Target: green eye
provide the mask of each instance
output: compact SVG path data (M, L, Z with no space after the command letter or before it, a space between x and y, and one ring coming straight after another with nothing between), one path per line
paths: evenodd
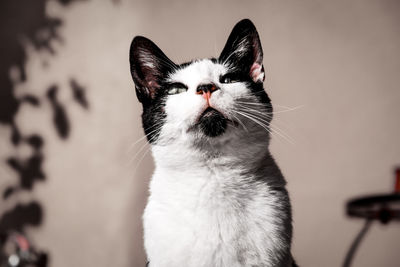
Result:
M226 74L222 76L221 75L220 81L221 83L226 84L235 83L241 81L236 77L234 76L237 76L231 73L227 73L229 74Z
M167 94L169 95L173 95L182 93L187 91L187 86L181 83L172 83L167 85Z
M169 89L168 92L169 95L179 94L187 91L187 89L186 88L178 87L173 87Z

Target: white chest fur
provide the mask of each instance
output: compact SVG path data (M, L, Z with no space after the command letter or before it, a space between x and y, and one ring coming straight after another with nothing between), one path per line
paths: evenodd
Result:
M279 220L282 216L277 209L280 205L279 200L275 194L271 194L267 184L263 182L257 182L255 178L241 174L244 169L230 165L216 167L200 164L194 168L173 170L168 168L157 167L151 181L150 190L151 194L143 217L144 223L145 248L149 258L151 267L176 267L180 266L195 267L276 266L270 256L285 248L280 237L282 225Z
M292 233L290 203L283 176L268 151L273 111L269 97L263 87L264 74L262 49L259 36L252 22L245 19L236 24L219 58L198 60L178 65L172 62L152 41L140 36L134 38L130 51L131 71L139 101L143 104L143 127L151 145L156 166L150 187L151 194L144 215L145 248L152 267L268 267L289 267L292 261L290 250Z

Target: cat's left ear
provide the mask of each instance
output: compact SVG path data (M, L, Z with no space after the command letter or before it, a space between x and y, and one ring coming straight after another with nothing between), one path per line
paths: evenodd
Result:
M157 92L161 88L161 83L166 74L177 67L161 50L160 48L150 40L141 36L137 36L132 41L130 49L130 68L132 77L134 81L138 100L144 104L150 102L154 99Z
M233 29L219 58L220 62L227 65L232 68L236 68L241 71L245 71L255 83L262 83L265 78L264 68L262 63L263 57L263 53L259 36L254 24L248 19L244 19L237 23Z

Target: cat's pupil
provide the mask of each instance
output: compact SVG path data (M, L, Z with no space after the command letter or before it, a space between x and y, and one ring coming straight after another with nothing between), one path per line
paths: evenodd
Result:
M223 82L226 83L231 83L231 79L229 77L225 77Z
M229 73L225 75L220 78L220 82L223 83L227 84L230 83L234 83L239 82L239 79L236 78L235 79L234 74Z

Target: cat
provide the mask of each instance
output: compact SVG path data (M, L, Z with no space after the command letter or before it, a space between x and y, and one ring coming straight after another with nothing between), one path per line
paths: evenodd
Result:
M134 81L137 97L143 106L142 123L155 163L155 170L150 183L150 195L143 215L144 233L144 244L150 267L229 267L296 266L291 254L292 227L291 208L285 180L269 151L270 133L269 127L273 112L271 101L263 86L265 75L263 64L263 53L258 33L251 20L243 19L235 25L219 57L215 58L196 60L178 65L173 62L150 40L139 35L133 39L130 49L130 70Z

